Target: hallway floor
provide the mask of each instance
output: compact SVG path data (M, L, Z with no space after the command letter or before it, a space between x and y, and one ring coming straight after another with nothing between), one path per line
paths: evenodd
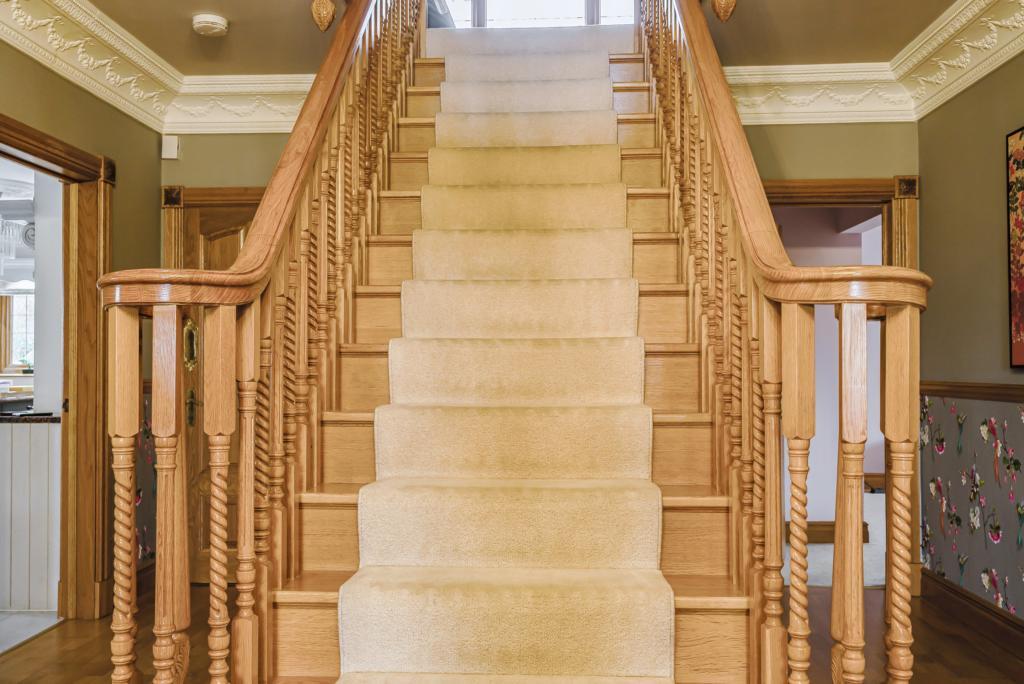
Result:
M973 684L1015 684L1024 670L1024 660L998 649L931 603L922 604L920 598L913 601L915 681L939 684L966 682ZM109 619L95 621L67 621L28 643L0 656L0 684L43 682L49 684L98 684L109 681ZM810 590L812 622L812 681L829 681L827 625L830 590L813 586ZM866 681L872 683L884 681L882 601L883 590L866 590L866 624L868 632L868 669ZM205 635L208 594L206 587L196 587L192 590L192 612L190 681L202 681L208 664ZM139 661L144 680L152 679L152 605L147 603L140 610Z
M6 611L0 611L0 654L10 649L57 624L60 620L54 611Z

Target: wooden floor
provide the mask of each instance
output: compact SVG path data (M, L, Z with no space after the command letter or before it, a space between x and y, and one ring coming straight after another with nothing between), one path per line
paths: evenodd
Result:
M943 613L940 606L915 599L913 608L915 640L915 681L924 684L966 683L975 684L1012 684L1024 681L1024 653L1016 657L999 649L961 625L956 616ZM0 680L3 684L45 682L49 684L95 683L109 681L109 619L96 621L67 621L30 642L0 656ZM826 588L810 588L813 639L811 682L829 682L828 652L831 645L827 631L830 591ZM872 683L885 681L881 590L866 590L866 605L868 670L866 681ZM208 593L205 587L194 587L192 593L192 626L190 633L192 652L189 681L204 681L208 660L206 656L206 622ZM152 678L152 610L144 606L140 612L139 640L143 645L138 654L144 681Z
M1024 681L1024 654L1014 655L995 646L963 625L957 617L946 612L932 600L912 599L915 665L913 681L923 684L943 684L957 682L963 684L1018 684ZM827 682L831 680L829 655L832 644L829 634L830 605L831 589L824 587L811 587L809 591L812 637L812 658L810 676L811 682ZM867 669L865 681L869 683L886 682L884 636L885 632L883 610L884 590L865 590L865 613Z
M94 621L78 620L66 621L35 639L0 656L0 683L5 684L36 682L50 684L92 683L109 682L111 670L109 646L111 637L109 618ZM205 673L209 664L206 641L209 594L206 586L195 586L191 593L191 627L189 631L191 653L188 682L207 681ZM153 614L151 596L140 596L140 606L138 640L143 646L137 650L139 667L143 675L143 681L151 681L153 676L152 659L152 632Z

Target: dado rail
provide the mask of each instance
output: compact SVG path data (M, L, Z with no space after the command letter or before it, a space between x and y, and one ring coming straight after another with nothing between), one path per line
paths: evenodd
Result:
M188 658L189 580L187 531L185 355L196 342L183 328L186 316L203 316L200 359L209 485L209 675L213 682L274 681L295 642L328 637L315 631L295 639L295 622L276 624L275 593L303 574L302 496L324 491L324 417L344 410L340 352L357 346L356 294L372 289L370 246L401 242L382 228L385 200L394 198L393 168L423 150L402 150L403 130L424 129L422 114L409 111L416 70L438 70L439 59L423 59L427 0L353 0L348 7L234 265L226 271L144 270L110 273L100 281L108 318L108 423L114 470L115 591L112 652L113 682L136 682L135 440L141 426L142 318L152 318L152 428L156 441L158 479L154 664L157 682L184 681ZM910 599L916 533L911 522L917 431L919 318L931 280L918 271L889 267L797 268L787 258L698 0L640 0L634 55L611 55L612 76L634 63L638 70L615 94L641 89L648 113L619 113L620 143L624 160L653 152L668 199L666 236L672 236L678 288L685 289L685 342L699 359L694 404L711 422L711 489L728 497L728 582L746 607L745 652L735 654L751 682L807 681L810 658L807 583L807 480L809 447L815 428L814 305L835 305L840 322L840 443L831 635L833 680L864 682L863 563L861 541L864 448L867 434L867 320L883 319L883 430L887 443L887 643L889 681L908 681L912 673ZM783 436L789 446L791 550L788 626L783 620ZM622 142L625 130L647 116L654 121L652 138L646 145ZM229 604L229 577L238 589L233 613ZM677 665L675 681L694 681ZM237 542L229 550L229 525ZM629 197L663 196L630 192Z

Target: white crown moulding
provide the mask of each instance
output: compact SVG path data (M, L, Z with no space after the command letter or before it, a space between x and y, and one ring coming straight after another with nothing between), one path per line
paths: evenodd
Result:
M231 133L290 133L314 77L307 75L185 76L86 0L0 0L0 38L98 97L159 132L170 134ZM912 122L921 118L1024 50L1024 0L958 0L889 62L748 67L726 67L725 72L743 121L746 125L875 122Z

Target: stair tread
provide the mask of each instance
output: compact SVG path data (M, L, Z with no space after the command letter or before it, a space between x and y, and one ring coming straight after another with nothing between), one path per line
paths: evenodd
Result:
M677 608L695 607L702 601L724 608L745 608L749 603L749 598L736 588L728 577L718 576L664 575L673 591ZM354 575L355 571L308 571L296 578L287 581L282 588L273 592L273 602L285 604L336 604L340 586Z
M610 62L644 61L644 56L642 53L628 52L623 53L610 53L608 56ZM417 65L444 65L446 60L444 56L426 56L414 58ZM516 54L514 53L506 53L509 54Z
M663 154L660 148L652 147L630 148L613 145L619 147L621 156L625 157L646 156L655 156L659 157ZM392 160L411 161L420 161L427 162L429 154L429 151L394 151L389 156ZM463 149L475 149L498 150L506 149L523 150L530 150L535 149L544 150L551 149L548 147L538 147L524 146L520 147L500 148L501 147L488 148L447 148L452 150ZM368 236L372 240L378 236ZM407 117L402 118L403 122Z
M711 485L661 485L663 502L666 507L682 507L691 508L728 506L730 497L716 493ZM296 498L301 505L317 504L324 505L356 505L358 501L358 492L366 483L323 483L313 490L298 494ZM531 484L539 482L560 482L557 480L520 480ZM472 483L485 481L466 477L465 482ZM445 482L459 482L456 478L445 478ZM650 480L637 480L637 482L650 483ZM583 482L586 480L573 480L570 482ZM493 483L501 480L492 480Z
M612 88L617 90L638 89L644 89L650 87L651 81L610 81ZM440 95L442 86L437 84L428 86L407 86L408 95ZM515 80L504 80L500 81L457 81L461 84L472 85L497 84L508 84L512 83L527 84L532 82ZM599 80L596 78L549 79L537 82L546 84L578 81L583 80ZM645 148L656 150L659 148ZM426 154L424 153L412 153L416 154ZM452 83L450 80L445 83Z
M652 677L600 676L555 676L533 675L488 675L454 674L392 673L353 673L343 675L337 684L484 684L493 682L499 684L670 684L674 681L670 678Z
M423 283L435 282L440 283L454 283L477 284L489 286L526 282L537 283L549 283L555 286L576 281L612 280L633 280L628 278L575 278L571 279L504 279L494 280L472 279L416 279L416 282ZM688 293L688 285L681 283L639 283L639 294L663 294L684 295ZM354 289L355 295L386 296L400 296L402 289L402 285L357 285Z
M696 343L645 343L645 349L647 353L673 354L687 354L699 352L700 345ZM381 353L386 354L389 347L388 343L377 344L355 343L338 344L339 353L367 353L376 354Z
M491 186L485 185L463 186L423 186L457 190L462 189L471 190L479 192L498 192L520 191L527 192L553 188L562 188L570 190L576 188L589 186L616 187L624 187L619 183L555 183L553 184L526 184ZM627 196L658 195L668 195L669 189L662 187L634 187L625 188ZM422 196L422 190L383 190L378 193L382 199L393 198L418 198ZM667 231L652 233L635 233L639 235L676 235Z
M707 413L655 413L654 418L654 424L695 424L699 425L710 424L712 420L711 414ZM321 415L321 424L348 423L372 423L374 419L374 412L350 411L324 411Z

